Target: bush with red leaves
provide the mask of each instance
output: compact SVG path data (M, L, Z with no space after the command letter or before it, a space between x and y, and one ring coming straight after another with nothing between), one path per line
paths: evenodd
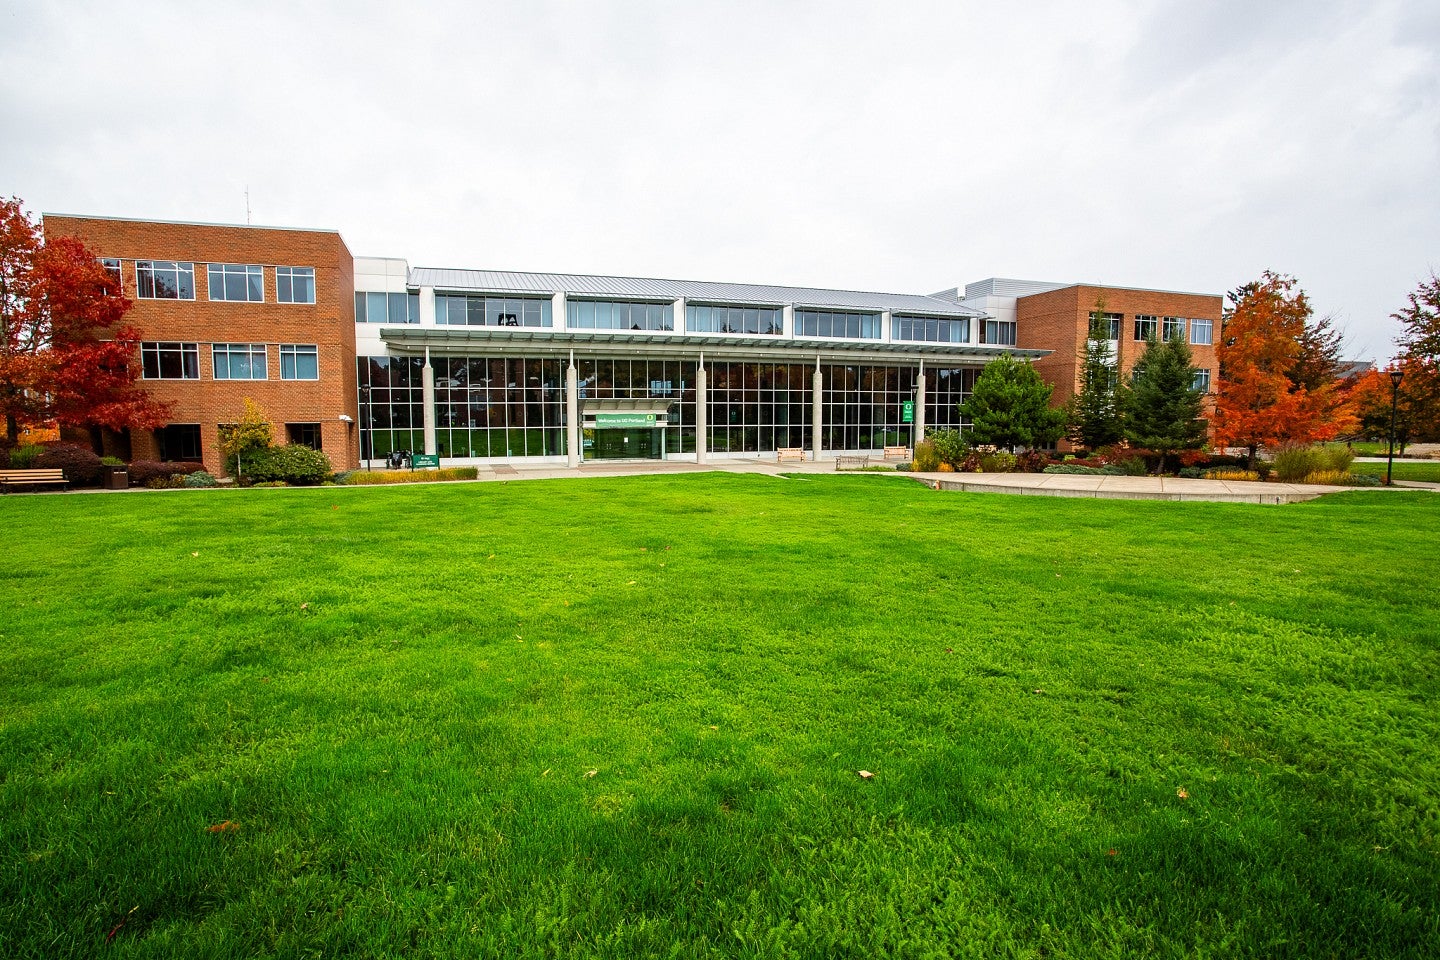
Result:
M35 460L33 466L37 468L63 470L66 480L73 486L96 486L99 482L101 471L101 458L88 448L73 444L57 443L47 445Z

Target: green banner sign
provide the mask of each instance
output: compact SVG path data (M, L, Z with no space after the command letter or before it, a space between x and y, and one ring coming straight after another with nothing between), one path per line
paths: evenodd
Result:
M656 427L656 413L610 413L596 412L595 417L595 426L600 429L621 428L635 428Z
M439 467L439 455L435 454L414 454L412 457L412 467L416 469L428 467Z
M914 410L915 404L913 400L908 400L903 402L902 407L902 423L914 423Z

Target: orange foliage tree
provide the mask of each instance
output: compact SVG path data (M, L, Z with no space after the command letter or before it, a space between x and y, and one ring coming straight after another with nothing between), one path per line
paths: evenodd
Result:
M1260 279L1227 294L1230 303L1222 323L1222 334L1217 346L1220 371L1215 411L1212 423L1216 444L1246 447L1252 463L1258 447L1311 443L1330 439L1356 424L1349 393L1335 377L1317 378L1307 368L1314 352L1306 348L1326 321L1314 322L1308 297L1292 277L1266 271Z
M39 226L26 215L17 199L0 200L0 413L5 423L5 442L14 446L22 426L50 422L89 429L95 439L100 428L153 427L165 423L169 409L153 399L136 383L139 332L122 321L131 305L91 251L78 239L63 236L43 243Z

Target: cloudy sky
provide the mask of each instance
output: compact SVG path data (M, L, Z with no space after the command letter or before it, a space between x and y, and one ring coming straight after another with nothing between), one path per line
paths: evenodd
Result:
M925 293L995 275L1222 293L1271 269L1292 274L1348 334L1350 355L1384 359L1393 353L1393 310L1440 262L1440 10L1435 0L1254 0L1110 2L663 2L367 3L107 3L0 0L0 194L19 196L30 211L245 223L247 186L253 223L338 228L355 254L407 257L412 264L756 282Z

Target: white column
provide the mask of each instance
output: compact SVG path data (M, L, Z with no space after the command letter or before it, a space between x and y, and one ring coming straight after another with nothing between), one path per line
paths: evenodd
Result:
M436 308L434 287L422 285L419 289L419 322L421 326L436 326Z
M793 338L798 334L795 328L795 312L793 304L784 304L782 312L783 332L783 336Z
M926 377L922 359L920 363L916 386L916 404L914 426L915 432L912 447L924 439L926 423L925 413L927 386Z
M892 313L888 309L881 312L880 320L881 322L881 341L888 343L892 341Z
M436 407L434 373L430 360L429 351L427 347L422 373L423 442L425 455L434 455L437 449L436 440Z
M553 329L565 329L568 324L566 295L564 291L557 291L552 297L552 321Z
M707 439L708 421L708 376L704 365L703 354L697 367L695 384L696 392L695 412L696 430L696 455L698 464L708 463L708 443Z
M812 460L818 462L822 448L823 406L823 376L817 359L817 365L812 378Z
M567 463L573 469L579 465L582 445L578 393L578 374L572 353L566 375ZM563 297L563 293L557 296Z
M681 296L674 301L674 321L673 326L676 333L687 332L688 327L686 315L686 300Z

